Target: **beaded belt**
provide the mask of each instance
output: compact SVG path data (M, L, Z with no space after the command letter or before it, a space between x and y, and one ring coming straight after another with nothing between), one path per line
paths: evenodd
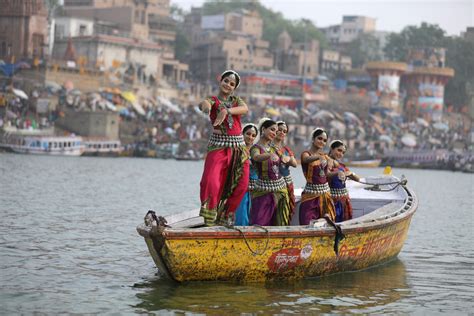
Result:
M245 146L243 135L223 135L212 133L208 145L208 147L236 147Z
M286 184L288 185L293 183L293 181L291 175L286 176L282 177L284 178Z
M339 197L348 196L348 192L347 188L339 188L341 189L336 188L332 188L330 189L332 197Z
M330 189L328 183L320 184L316 184L306 183L303 193L316 194L320 194L328 192L330 192Z
M249 183L248 189L251 191L255 189L257 180L255 179L251 179L250 178Z
M286 187L286 183L283 177L276 180L272 180L260 179L256 180L254 187L255 190L264 191L269 191L273 192L278 191Z

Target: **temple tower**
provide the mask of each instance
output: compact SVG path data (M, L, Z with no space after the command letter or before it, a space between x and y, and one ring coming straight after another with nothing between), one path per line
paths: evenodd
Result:
M367 71L376 83L376 89L378 97L378 105L393 110L400 113L402 110L400 99L400 81L401 77L405 72L408 64L399 62L380 61L368 62L366 68Z
M445 48L415 48L410 50L408 64L409 62L409 70L403 78L403 84L407 92L406 113L411 120L420 117L428 121L440 121L444 107L444 89L447 83L454 75L454 69L445 67Z

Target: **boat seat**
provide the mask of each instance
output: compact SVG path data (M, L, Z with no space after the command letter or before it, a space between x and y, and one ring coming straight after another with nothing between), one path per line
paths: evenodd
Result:
M174 228L189 228L203 226L204 224L204 217L199 216L200 210L199 208L188 211L176 214L172 214L165 216L168 225Z
M397 215L399 211L403 210L404 203L398 202L392 202L385 205L366 215L346 221L342 222L341 226L353 225L354 224L368 222L373 222L373 221L386 219Z

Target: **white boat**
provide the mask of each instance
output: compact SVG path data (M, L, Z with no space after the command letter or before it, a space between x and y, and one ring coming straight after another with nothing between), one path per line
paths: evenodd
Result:
M42 134L41 131L27 131L17 130L10 132L3 132L0 141L0 147L16 153L29 154L55 155L70 156L78 156L82 155L84 148L82 137L78 136L59 136Z
M83 142L85 147L83 155L86 156L99 156L116 157L120 155L123 150L123 147L120 140L116 140L95 138L84 138Z

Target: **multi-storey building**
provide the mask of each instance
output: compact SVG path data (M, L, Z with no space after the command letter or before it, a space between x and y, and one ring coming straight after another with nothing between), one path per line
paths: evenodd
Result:
M468 41L473 42L474 42L474 27L467 27L465 32L463 32L461 36Z
M289 34L285 31L279 35L277 47L275 54L275 65L277 69L285 73L300 76L307 78L314 79L317 75L319 71L319 42L315 40L309 40L305 43L293 43Z
M208 81L213 79L226 68L232 68L238 71L245 70L261 70L266 71L272 69L273 65L273 56L269 50L269 42L261 39L263 31L263 22L257 12L241 11L243 12L233 12L225 14L199 17L199 11L194 11L185 20L186 29L192 29L190 37L192 45L190 59L192 72L195 79Z
M188 66L177 61L174 56L174 48L176 36L175 23L170 16L170 0L68 0L64 1L65 9L65 15L75 19L88 19L95 22L93 34L88 38L80 34L73 38L74 46L80 48L79 54L84 53L91 64L99 64L106 67L119 64L130 63L135 69L139 69L158 78L164 78L170 81L180 81L186 78ZM67 39L58 39L56 47L59 52L55 52L55 56L59 56L67 45Z
M43 58L47 51L46 47L48 26L47 17L47 12L43 0L0 0L0 59L11 61L15 59L35 57Z
M155 76L159 68L158 57L162 52L162 48L157 44L150 41L137 41L126 35L123 30L121 34L114 34L114 25L87 18L65 17L58 17L55 21L55 43L52 56L54 60L71 59L71 56L65 56L69 46L73 45L75 53L75 61L82 59L85 64L90 67L97 66L102 69L108 69L117 65L131 63L135 68L142 67L141 72Z
M373 18L362 16L343 16L343 20L341 24L327 27L321 29L324 33L330 42L334 45L343 45L349 43L354 40L358 38L361 34L366 33L371 33L375 32L376 24L376 20Z
M337 75L339 72L349 70L352 68L352 62L351 57L343 55L339 52L335 50L330 50L326 49L322 50L321 57L321 61L320 65L321 73L331 77Z
M339 43L343 44L351 42L357 38L358 38L360 34L365 33L370 33L375 31L376 20L373 18L361 16L343 16L343 20L341 25Z

